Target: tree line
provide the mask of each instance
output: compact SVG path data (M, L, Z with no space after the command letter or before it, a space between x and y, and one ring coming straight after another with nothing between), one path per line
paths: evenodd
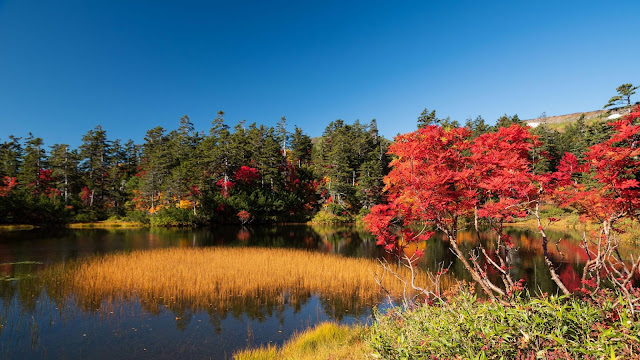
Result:
M387 148L390 142L379 135L375 119L368 123L355 122L350 125L339 119L330 123L319 140L315 141L296 125L291 132L284 116L274 128L241 121L232 128L224 122L224 113L219 111L207 133L197 131L187 115L182 117L176 129L168 130L158 126L147 131L142 144L110 138L100 125L90 130L82 137L81 145L75 149L66 144L53 144L47 148L43 139L30 134L24 139L12 136L0 143L0 223L58 224L76 221L87 222L115 218L140 221L163 226L241 222L306 221L319 211L329 215L348 219L379 202L388 162Z
M25 138L10 136L0 143L0 223L57 224L72 222L87 222L118 218L166 226L240 222L306 221L312 218L322 222L352 221L367 214L374 205L383 202L384 177L388 174L392 155L387 153L391 142L379 135L376 121L347 123L339 119L328 124L321 137L312 140L299 126L288 130L286 117L282 117L275 127L239 122L232 128L224 122L224 112L219 111L207 132L196 130L188 116L183 116L174 130L156 127L147 131L142 144L110 138L100 125L90 130L82 137L81 145L75 149L66 144L45 145L43 139L30 134ZM534 173L556 172L564 153L573 153L580 161L589 147L609 139L613 133L613 126L605 121L586 121L584 115L559 131L544 124L528 130L541 143L529 152ZM436 125L446 131L465 127L471 140L516 124L525 125L518 115L503 115L491 126L481 116L466 120L463 125L449 117L439 118L434 110L424 109L417 119L418 129ZM624 83L605 107L621 104L628 107L637 87Z

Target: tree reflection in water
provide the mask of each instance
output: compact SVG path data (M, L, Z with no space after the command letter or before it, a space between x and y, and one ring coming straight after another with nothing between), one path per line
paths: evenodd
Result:
M0 244L0 294L0 353L10 358L40 358L44 352L55 358L64 347L70 355L72 348L80 348L86 356L114 356L127 348L135 358L171 357L177 354L187 357L200 357L220 351L221 357L247 345L250 337L255 341L280 343L292 334L320 321L329 319L341 322L365 321L381 298L363 296L357 292L342 291L324 292L302 287L261 289L250 296L211 297L208 302L188 297L163 297L138 294L89 292L70 287L61 276L43 276L54 267L61 266L71 272L73 262L91 258L96 254L108 254L160 248L206 248L219 246L245 248L292 248L359 258L387 258L391 263L394 259L376 246L373 238L360 228L351 226L323 226L281 225L283 226L223 227L214 229L188 230L153 229L32 231L5 233ZM512 253L514 278L525 277L529 291L554 293L556 289L550 278L537 244L541 240L526 230L510 229L509 234L516 244ZM587 256L579 246L576 234L553 234L564 239L557 247L551 246L551 257L559 264L558 273L566 284L577 285ZM444 242L434 239L422 248L426 253L418 265L423 270L436 270L441 262L452 264L444 287L468 276ZM461 247L471 249L478 241L489 244L489 234L469 232L458 236ZM142 352L141 345L148 341L163 344L161 353ZM81 342L84 334L102 334L104 342ZM200 345L181 347L177 350L170 347L175 343ZM153 331L142 333L143 326L153 327ZM633 250L630 246L619 250L625 254ZM23 263L28 260L44 263ZM208 331L197 330L206 326Z

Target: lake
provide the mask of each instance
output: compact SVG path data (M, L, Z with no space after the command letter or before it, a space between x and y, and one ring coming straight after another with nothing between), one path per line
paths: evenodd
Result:
M316 292L307 289L278 289L273 293L261 288L250 297L217 295L208 303L150 298L126 294L113 298L88 291L79 291L81 283L71 287L59 285L55 272L43 280L48 270L54 268L70 273L76 270L73 266L96 259L96 255L160 251L153 249L190 248L270 248L300 249L312 253L325 253L340 257L394 260L375 244L375 239L365 231L353 226L278 225L245 227L229 226L207 229L91 229L75 230L67 229L0 232L0 355L10 359L85 358L95 359L228 358L238 349L265 344L281 344L294 334L320 322L329 321L349 324L370 322L372 308L391 306L381 294L375 299L358 297L346 292ZM539 238L529 231L509 228L508 232L517 246L510 255L515 268L511 269L515 278L524 277L528 290L535 292L555 292L556 288L550 278L539 249ZM587 257L571 234L552 233L550 237L566 239L557 247L551 246L551 254L559 264L558 274L570 289L580 285L580 274ZM452 264L447 276L452 282L458 279L471 280L443 240L433 238L424 249L427 253L418 266L426 270L436 270L440 263ZM478 241L485 241L491 234L460 233L461 246L471 248ZM102 283L96 285L103 289L116 284ZM250 282L260 285L260 278L255 278ZM61 279L69 274L60 273Z

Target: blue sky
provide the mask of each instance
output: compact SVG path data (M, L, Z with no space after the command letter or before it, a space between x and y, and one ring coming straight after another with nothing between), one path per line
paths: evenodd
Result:
M382 134L388 137L415 129L416 118L423 108L436 109L439 116L460 120L481 115L492 124L504 112L525 118L600 109L622 83L640 84L638 33L640 20L640 1L515 1L495 2L473 1L172 1L0 0L0 141L11 135L24 136L31 131L48 145L65 142L77 147L83 134L100 123L111 138L142 140L146 131L158 125L174 130L181 116L187 114L199 130L207 130L218 109L225 111L226 122L233 127L241 119L273 126L284 114L291 129L297 124L312 136L319 136L330 121L340 118L348 121L377 119Z

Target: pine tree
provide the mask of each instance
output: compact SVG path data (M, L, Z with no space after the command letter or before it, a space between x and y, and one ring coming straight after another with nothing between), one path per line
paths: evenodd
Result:
M3 142L0 146L0 177L17 177L22 161L23 153L23 149L20 140L22 139L11 135L8 141Z
M168 146L171 150L170 155L172 156L170 165L171 179L167 187L169 201L171 201L175 198L179 205L185 196L189 194L190 188L193 184L193 173L195 172L192 166L197 163L192 157L199 142L199 138L193 124L186 114L180 120L180 125L178 129L169 133L167 140Z
M310 137L303 133L302 129L296 126L293 133L291 137L291 141L290 145L291 149L290 152L292 160L300 167L304 164L308 164L311 159L312 142Z
M35 138L31 132L25 140L24 156L21 168L18 174L18 183L21 184L22 188L29 187L33 194L40 194L43 189L40 182L41 178L41 172L45 167L45 152L43 140L40 138Z
M637 90L639 86L634 86L630 83L626 83L628 84L623 84L619 86L616 90L618 95L611 97L607 104L605 104L603 108L613 107L618 105L627 106L628 108L628 113L632 112L631 111L631 96L635 94L635 90Z
M145 137L145 142L143 146L142 177L142 191L145 198L149 199L149 205L154 211L158 205L162 205L160 201L168 181L170 171L171 159L170 150L167 139L164 133L166 131L161 127L157 127L148 131Z
M508 127L514 124L522 124L522 122L519 118L517 114L510 116L509 116L505 114L496 120L496 128L507 127Z
M69 205L69 201L72 193L72 185L77 175L77 167L78 163L74 155L69 149L69 145L65 144L54 144L51 148L49 162L52 172L52 177L56 187L60 192L63 197L65 205Z
M486 124L482 116L478 115L474 120L470 118L466 120L465 127L470 129L472 132L472 137L475 138L487 132L491 131L491 125Z
M557 165L561 157L558 150L558 146L560 134L555 130L550 129L546 124L542 124L531 131L534 135L539 136L539 140L543 143L539 147L535 147L531 154L534 165L534 172L539 174L542 173L552 172L556 170Z
M98 126L83 136L80 148L80 154L82 161L80 165L82 171L84 175L84 184L87 188L89 192L89 206L93 207L96 202L101 206L103 204L106 193L106 178L108 173L109 155L109 146L106 133L99 124Z
M285 116L282 116L276 127L275 134L278 140L281 145L282 152L284 157L286 158L287 154L287 146L288 134L286 128L286 120Z
M433 109L430 113L426 107L421 113L417 120L417 124L418 128L421 128L425 126L432 125L436 125L440 123L440 120L437 118L435 109L434 111Z

